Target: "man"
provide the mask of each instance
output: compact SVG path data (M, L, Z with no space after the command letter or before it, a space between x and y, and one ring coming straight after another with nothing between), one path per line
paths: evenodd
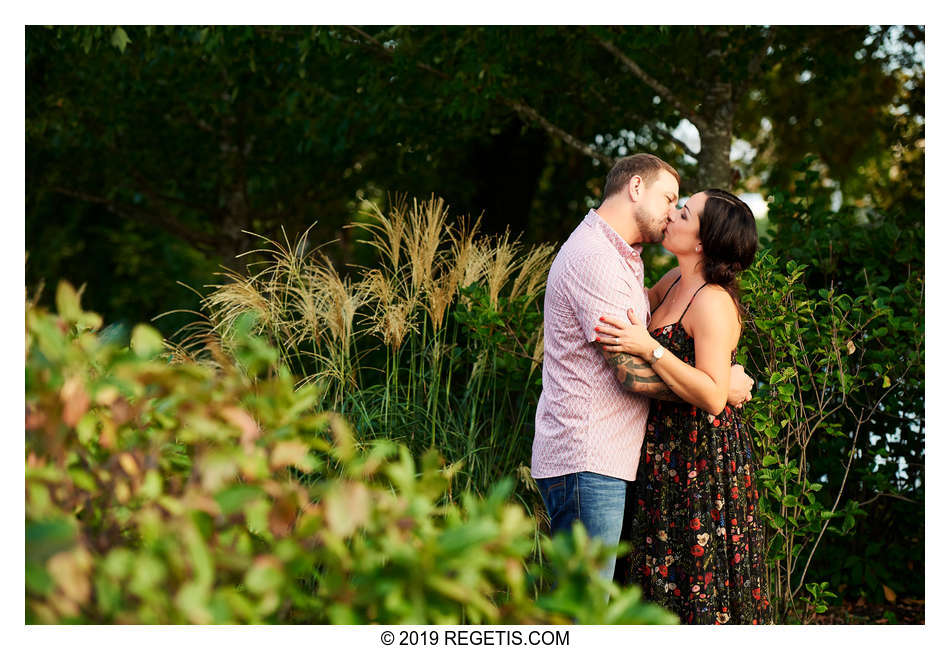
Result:
M641 256L642 242L662 242L668 217L676 207L680 177L670 165L650 154L637 154L619 160L607 175L603 204L590 212L560 249L549 272L544 307L544 340L543 387L537 410L531 474L536 479L550 518L552 534L570 528L575 520L580 520L591 537L599 538L609 546L616 546L620 539L628 483L635 480L651 398L679 400L655 375L642 382L644 361L626 354L602 352L594 328L602 314L626 317L628 307L633 309L640 322L649 323L650 309ZM749 396L752 381L735 365L732 375L729 403L734 404ZM614 554L600 572L612 579L616 562Z

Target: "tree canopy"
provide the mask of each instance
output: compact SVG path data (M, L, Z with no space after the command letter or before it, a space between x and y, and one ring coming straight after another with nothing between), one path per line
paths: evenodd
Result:
M483 229L500 233L509 228L532 241L560 241L600 193L607 167L615 158L638 150L656 153L682 170L684 194L709 185L769 193L792 190L792 170L805 154L814 154L826 184L841 191L845 204L869 200L874 178L886 177L896 150L916 147L896 125L923 121L922 28L753 26L741 27L180 27L32 27L27 30L27 247L31 254L30 279L59 277L67 268L102 287L121 273L127 282L143 281L143 291L91 296L91 305L117 317L147 317L160 311L154 289L164 285L163 299L189 300L174 280L193 281L253 246L246 229L270 236L299 232L316 221L313 239L343 238L342 256L352 253L347 229L365 198L383 199L388 193L444 197L458 214L483 215ZM750 142L754 155L730 161L735 141ZM682 136L683 124L694 126L699 145Z

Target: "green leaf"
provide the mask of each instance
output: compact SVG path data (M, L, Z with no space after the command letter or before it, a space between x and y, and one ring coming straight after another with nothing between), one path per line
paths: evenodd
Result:
M264 496L264 492L260 487L251 485L233 485L222 490L215 495L215 499L225 516L229 515L240 510L247 502L259 497Z
M26 549L27 558L34 561L41 566L50 556L74 546L76 538L76 530L74 524L69 519L62 518L46 521L27 521L25 533Z
M276 559L271 557L264 557L257 560L247 573L245 577L245 584L250 592L259 594L275 590L280 586L283 581L283 575L280 569L280 566Z
M82 315L79 295L70 283L62 280L58 285L55 298L57 310L60 316L70 322L76 322Z
M155 329L147 325L139 324L133 330L131 340L131 348L138 357L144 359L151 359L160 353L164 347L163 339L160 333Z
M124 29L121 27L116 27L111 38L111 45L115 46L121 53L124 53L126 47L131 41Z

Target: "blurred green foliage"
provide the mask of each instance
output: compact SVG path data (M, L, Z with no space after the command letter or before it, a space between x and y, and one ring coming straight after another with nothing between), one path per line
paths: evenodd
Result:
M671 623L676 619L656 606L640 602L638 589L620 589L599 577L596 568L607 550L588 541L581 528L544 543L544 566L529 560L536 522L508 498L512 483L502 481L484 499L467 492L452 497L453 467L445 468L435 450L414 461L406 448L384 439L364 446L340 416L317 409L317 390L312 384L297 388L286 368L271 376L254 374L270 366L275 352L251 335L253 319L243 316L236 325L237 354L248 373L233 367L216 370L190 363L169 364L159 332L142 324L133 330L129 347L99 340L100 317L82 310L76 290L64 282L57 289L58 314L27 304L26 423L26 623Z

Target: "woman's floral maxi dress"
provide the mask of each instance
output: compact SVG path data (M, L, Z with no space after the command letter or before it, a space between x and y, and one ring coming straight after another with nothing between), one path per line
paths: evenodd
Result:
M632 555L621 580L641 584L645 597L676 613L684 624L759 624L771 622L764 554L764 533L757 511L758 494L751 440L738 412L728 406L716 417L687 403L653 400L636 480L632 488ZM653 330L653 336L682 361L694 366L694 343L681 324L682 317L677 323Z

